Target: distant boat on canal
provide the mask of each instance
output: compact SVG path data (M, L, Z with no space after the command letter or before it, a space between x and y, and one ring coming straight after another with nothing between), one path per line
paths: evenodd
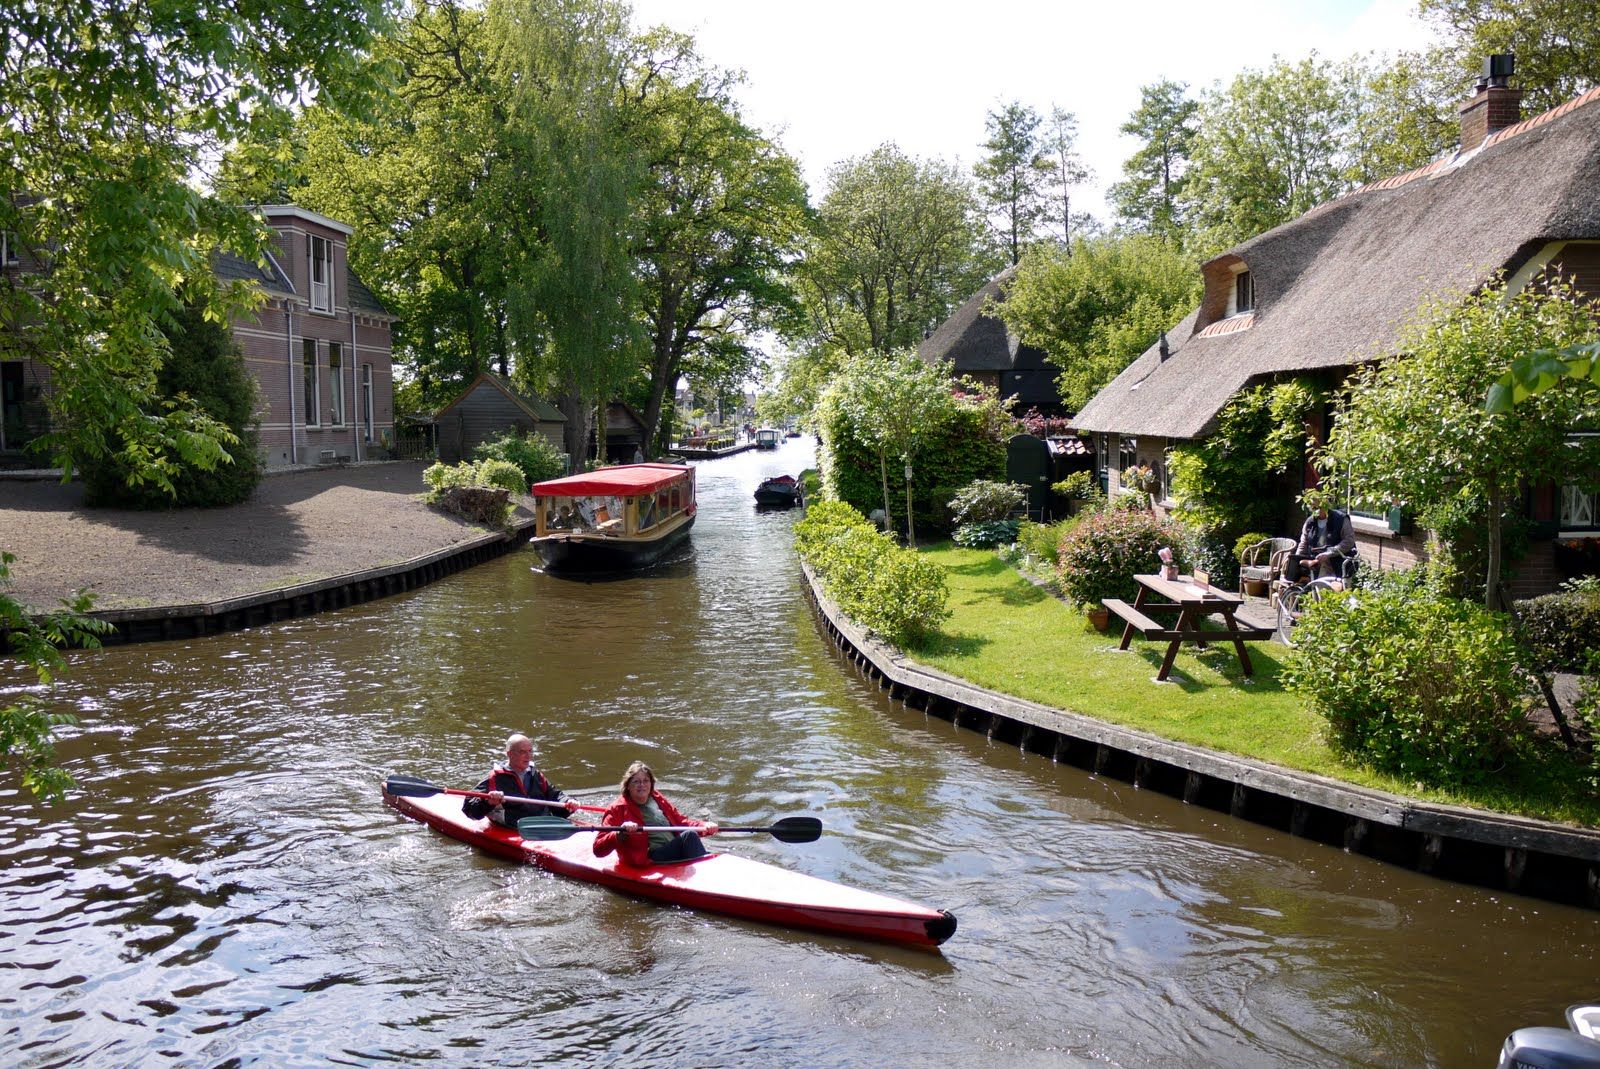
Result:
M647 463L616 466L534 484L529 491L535 500L536 532L531 542L549 570L560 572L612 572L647 567L688 539L696 512L694 468L679 465Z
M755 440L756 448L760 450L773 450L777 449L783 438L782 432L773 428L762 428L757 431Z
M764 480L756 489L754 495L757 506L769 508L790 508L801 502L801 491L799 481L792 476L782 475Z

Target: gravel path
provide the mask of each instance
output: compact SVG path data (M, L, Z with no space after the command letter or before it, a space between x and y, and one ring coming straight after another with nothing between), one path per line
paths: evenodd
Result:
M249 502L225 508L147 512L85 508L82 484L45 480L0 479L0 550L13 553L11 594L36 610L51 608L82 586L94 592L96 609L137 608L210 602L394 564L480 537L486 530L437 512L420 503L422 462L398 462L296 471L264 478Z

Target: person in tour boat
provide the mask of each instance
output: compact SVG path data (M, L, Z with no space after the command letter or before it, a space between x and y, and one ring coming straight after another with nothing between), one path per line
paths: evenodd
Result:
M606 810L603 823L622 830L597 834L593 846L594 855L604 857L616 850L624 862L637 867L688 860L705 855L707 851L700 838L717 834L718 824L688 819L655 788L655 777L650 767L642 761L634 761L627 769L621 784L622 795ZM688 832L645 832L640 829L649 826L688 826L696 830Z
M577 803L549 783L548 779L532 765L533 743L527 736L519 733L510 735L506 743L506 765L495 768L474 790L490 794L487 799L469 798L463 802L463 812L472 819L487 817L495 823L515 828L519 819L530 816L560 816L577 810ZM564 803L564 807L521 804L514 800L519 797Z

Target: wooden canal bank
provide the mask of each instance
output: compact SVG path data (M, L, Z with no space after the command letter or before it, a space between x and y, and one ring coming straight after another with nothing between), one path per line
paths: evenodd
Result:
M906 706L1033 753L1289 833L1442 878L1600 909L1600 832L1531 819L1420 801L1177 742L987 690L919 664L864 633L829 601L810 571L802 565L810 599L827 634L864 675Z

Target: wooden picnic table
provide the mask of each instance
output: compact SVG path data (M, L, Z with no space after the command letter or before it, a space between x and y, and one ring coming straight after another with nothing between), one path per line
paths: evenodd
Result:
M1167 580L1158 575L1135 575L1139 589L1132 605L1117 599L1107 599L1102 604L1126 623L1118 649L1127 651L1135 632L1148 639L1167 640L1169 644L1156 680L1166 681L1179 649L1186 642L1204 649L1210 641L1232 641L1245 676L1253 676L1253 666L1244 642L1269 638L1272 631L1239 623L1234 612L1243 602L1243 596L1198 583L1191 575ZM1223 630L1201 631L1199 622L1209 616L1219 616L1225 625ZM1151 613L1177 614L1170 626L1151 617Z

